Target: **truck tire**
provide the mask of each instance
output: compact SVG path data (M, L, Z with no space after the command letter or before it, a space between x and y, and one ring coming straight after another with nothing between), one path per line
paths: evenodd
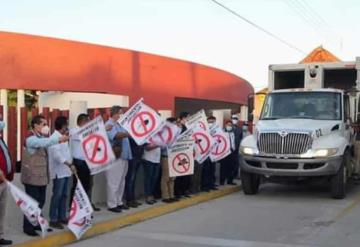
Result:
M345 198L346 194L347 176L347 172L348 162L350 162L350 152L346 151L343 156L342 163L337 173L331 177L331 194L332 198L337 199L341 199Z
M244 194L249 195L257 194L259 189L260 181L260 177L256 174L249 173L244 171L241 171L240 175L241 179L242 189L244 193Z

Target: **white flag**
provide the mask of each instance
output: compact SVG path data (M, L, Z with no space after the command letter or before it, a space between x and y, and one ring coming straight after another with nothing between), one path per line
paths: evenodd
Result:
M216 124L210 129L210 133L214 140L216 144L213 147L210 154L210 158L212 162L216 162L224 158L230 154L231 152L231 143L229 133L224 132L219 125Z
M83 234L92 226L91 221L91 214L93 213L93 209L89 199L80 181L81 180L77 180L77 184L72 202L69 219L68 223L68 227L79 240Z
M215 143L214 139L212 137L208 131L206 131L198 125L191 125L193 126L181 134L178 138L178 140L186 140L190 139L194 140L195 144L194 143L195 159L196 161L201 164L208 158L213 147Z
M44 218L41 215L41 210L39 207L39 203L24 192L10 182L7 182L11 194L14 199L16 204L21 210L30 223L35 226L40 225L40 226L42 230L42 237L45 237L48 227L48 221Z
M108 139L102 118L99 115L98 117L89 122L78 130L77 134L81 142L81 147L88 166L91 174L96 174L103 171L107 169L112 165L115 158L111 145Z
M165 120L161 118L159 114L153 109L145 104L141 98L140 100L131 107L122 117L118 122L131 136L135 141L139 145L141 145L148 141L151 137L161 130L165 124Z
M41 216L41 211L40 211L37 218L38 218L38 222L41 228L42 234L43 239L45 237L47 232L49 228L49 224L47 220Z
M175 124L168 122L167 121L163 128L149 139L149 143L162 147L171 146L172 144L177 138L181 131L181 129Z
M193 155L194 149L194 141L191 139L185 139L179 140L179 139L170 147L172 148L168 148L168 158L169 176L172 177L190 175L194 173L194 153Z
M190 116L185 124L187 128L191 128L195 126L197 126L204 130L205 131L209 132L209 128L205 112L203 109Z

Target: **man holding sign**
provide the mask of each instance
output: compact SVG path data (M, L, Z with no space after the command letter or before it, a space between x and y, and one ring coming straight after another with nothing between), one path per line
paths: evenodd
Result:
M128 169L128 161L132 159L132 153L131 151L128 132L119 124L120 115L122 114L122 110L120 106L115 105L111 108L110 113L110 119L106 122L106 126L112 126L111 130L107 131L107 134L114 152L116 159L113 163L110 169L106 170L107 186L107 202L108 210L116 213L120 213L124 209L129 209L128 206L123 204L123 197L125 186L125 180Z
M138 145L141 145L149 141L149 140L153 135L161 130L165 124L165 122L155 110L145 104L141 98L140 100L133 105L122 117L119 121L119 124L128 132Z

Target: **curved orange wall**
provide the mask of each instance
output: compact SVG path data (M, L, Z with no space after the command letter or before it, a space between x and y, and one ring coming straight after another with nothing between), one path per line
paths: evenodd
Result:
M174 109L174 97L182 97L222 101L243 104L247 104L247 95L254 92L252 86L243 79L227 72L206 66L190 62L129 50L51 38L4 32L0 32L0 88L13 89L28 89L60 91L99 92L126 95L130 95L130 104L143 97L147 103L157 109Z

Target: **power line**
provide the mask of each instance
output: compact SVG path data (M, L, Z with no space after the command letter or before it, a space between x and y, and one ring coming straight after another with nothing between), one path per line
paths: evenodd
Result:
M298 52L303 54L304 56L307 53L288 42L276 35L246 18L242 16L235 11L226 6L219 2L215 0L209 0L211 1L219 6L223 8L234 15L246 22L252 26L260 30L268 35L284 44L290 48L295 50Z
M327 40L334 43L334 44L340 42L341 42L341 36L335 33L332 29L330 25L322 18L320 14L319 14L304 0L282 0L310 27L316 31L319 36L321 36ZM341 47L341 43L340 43L340 47Z

